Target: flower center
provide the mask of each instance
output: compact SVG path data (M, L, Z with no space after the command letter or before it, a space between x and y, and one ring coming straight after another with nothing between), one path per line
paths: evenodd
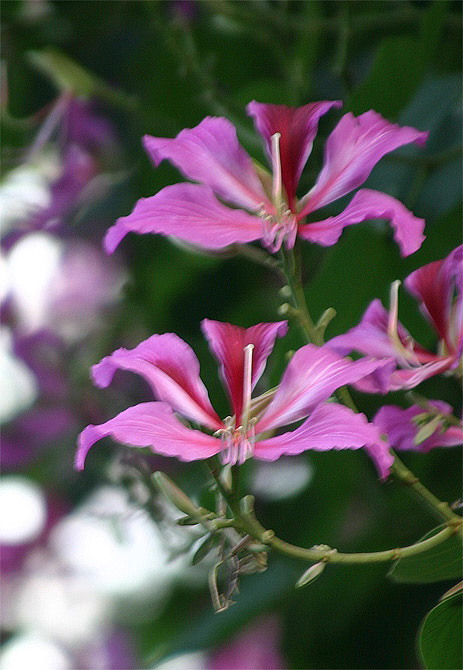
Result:
M250 417L252 382L252 353L254 348L254 344L247 344L243 350L244 355L243 374L243 402L240 420L240 425L236 426L236 418L229 416L224 419L223 423L224 427L218 430L214 435L220 437L222 444L221 459L223 464L228 465L243 464L252 454L255 441L254 427L256 420Z
M279 132L271 136L271 149L273 174L272 187L272 202L274 211L270 214L265 208L263 202L259 214L263 221L263 227L262 240L265 246L273 253L279 250L284 240L289 249L294 245L297 232L297 220L295 215L288 206L283 192L281 162L279 142L281 136Z
M255 420L253 419L248 422L247 429L242 425L235 427L235 418L230 416L224 419L224 427L213 434L219 436L222 444L222 450L220 454L221 461L223 465L241 465L252 455L255 442L255 435L254 430Z

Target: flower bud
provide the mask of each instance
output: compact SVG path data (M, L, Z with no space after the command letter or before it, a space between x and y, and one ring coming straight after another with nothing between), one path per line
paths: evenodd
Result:
M174 505L178 509L187 515L194 518L201 514L196 506L180 488L176 486L172 480L163 473L158 471L153 474L153 480L160 490Z
M301 588L316 580L320 576L324 570L327 562L321 561L309 567L298 580L296 583L296 588Z

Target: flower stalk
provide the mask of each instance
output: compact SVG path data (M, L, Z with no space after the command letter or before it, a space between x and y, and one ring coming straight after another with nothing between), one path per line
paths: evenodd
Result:
M302 282L301 267L295 247L294 249L284 249L284 269L287 276L288 285L291 290L295 309L294 313L298 316L299 322L305 333L306 340L320 346L324 344L323 334L324 330L323 315L316 327L315 326L307 306ZM390 474L413 491L426 505L437 518L442 519L449 523L462 535L462 518L454 513L447 502L442 502L422 484L417 478L394 453L394 461L390 469ZM336 395L341 403L357 412L359 412L347 388L343 387L337 390Z
M442 515L446 517L447 522L444 528L431 537L408 546L373 552L343 553L326 545L320 545L310 548L306 548L291 544L277 537L273 530L266 529L257 519L254 512L254 497L248 494L238 502L232 491L223 485L215 462L210 459L207 463L209 471L230 508L233 518L217 518L214 513L202 508L190 509L190 516L206 527L208 532L213 533L232 528L239 532L242 538L236 546L235 554L248 545L252 539L259 543L258 551L263 552L266 547L288 557L314 563L322 562L348 565L391 562L421 554L444 542L453 535L462 532L463 520L441 504ZM159 482L161 473L157 473L156 481ZM401 474L405 478L405 471ZM164 485L161 490L165 492Z

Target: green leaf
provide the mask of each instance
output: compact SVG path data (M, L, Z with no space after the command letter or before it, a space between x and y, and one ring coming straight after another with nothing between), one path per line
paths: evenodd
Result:
M457 594L446 598L430 611L423 621L418 636L418 650L425 667L430 670L452 670L462 667L462 594Z
M396 582L421 583L430 583L450 579L461 578L462 572L462 545L457 535L453 535L442 543L421 554L398 560L393 566L388 575ZM426 534L421 540L431 537L441 530L444 526L439 526Z
M366 78L353 93L349 101L348 105L355 114L360 114L370 108L374 109L390 119L395 118L403 108L410 100L421 81L441 39L442 27L446 12L447 3L439 0L430 4L424 13L419 36L388 36L380 42L371 68Z

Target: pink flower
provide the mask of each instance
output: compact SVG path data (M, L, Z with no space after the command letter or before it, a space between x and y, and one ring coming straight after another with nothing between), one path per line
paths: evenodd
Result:
M455 369L460 363L463 347L463 301L462 292L463 276L462 272L463 244L454 250L444 259L432 262L409 274L404 283L408 291L418 301L420 309L438 337L438 353L429 352L416 342L398 320L398 298L397 294L399 282L393 283L391 291L391 305L389 314L378 300L374 300L369 306L364 314L360 323L346 333L330 340L328 344L335 351L343 355L355 350L367 356L380 357L391 357L391 373L387 383L384 387L371 377L364 379L355 386L368 392L386 392L390 390L410 389L431 376Z
M375 218L389 219L403 256L417 251L423 240L424 221L415 217L399 202L389 195L368 189L360 189L342 213L320 221L305 223L306 216L342 197L363 184L376 164L386 153L411 142L423 145L428 133L390 123L371 110L356 118L350 113L343 116L326 141L323 167L313 188L299 200L296 195L296 188L316 135L319 118L331 108L341 106L340 101L322 101L297 108L253 102L247 106L247 113L253 118L257 132L261 135L272 169L272 174L254 165L250 157L238 143L235 128L226 118L207 117L195 128L183 130L173 139L144 136L144 146L156 167L164 158L173 163L186 178L199 183L180 183L166 187L154 196L140 199L130 215L119 219L108 231L105 240L106 249L110 254L128 232L170 235L208 249L219 249L234 243L245 243L258 240L272 252L277 251L283 243L289 248L293 246L297 235L306 240L327 246L337 241L344 227Z
M92 380L100 387L108 387L117 368L139 373L148 381L158 401L143 403L129 408L104 424L88 426L80 435L75 463L77 469L83 469L87 452L98 439L108 436L123 444L151 448L153 452L187 461L207 458L219 453L224 463L243 463L250 455L262 460L273 461L284 455L298 454L308 449L320 450L368 447L375 452L385 452L385 458L376 457L376 462L389 462L387 447L380 439L378 429L368 422L364 415L354 413L346 407L326 401L338 387L355 381L379 368L383 362L365 360L354 362L341 358L332 351L309 344L298 350L291 359L274 394L265 394L251 401L251 393L262 374L276 338L285 335L287 328L286 322L261 323L246 329L229 324L205 319L202 323L203 332L218 363L220 374L230 401L231 415L221 420L214 411L199 375L199 362L190 347L174 333L154 335L131 350L119 349L92 368ZM266 437L267 432L306 418L297 429L272 437ZM177 419L174 411L206 429L210 434L192 428ZM388 472L382 467L380 473L383 478Z
M377 413L373 421L383 433L387 435L390 445L398 450L410 450L426 452L435 447L442 446L457 446L463 444L463 426L450 425L446 420L452 413L452 409L448 404L441 401L428 401L428 409L415 405L405 410L396 406L384 406Z

